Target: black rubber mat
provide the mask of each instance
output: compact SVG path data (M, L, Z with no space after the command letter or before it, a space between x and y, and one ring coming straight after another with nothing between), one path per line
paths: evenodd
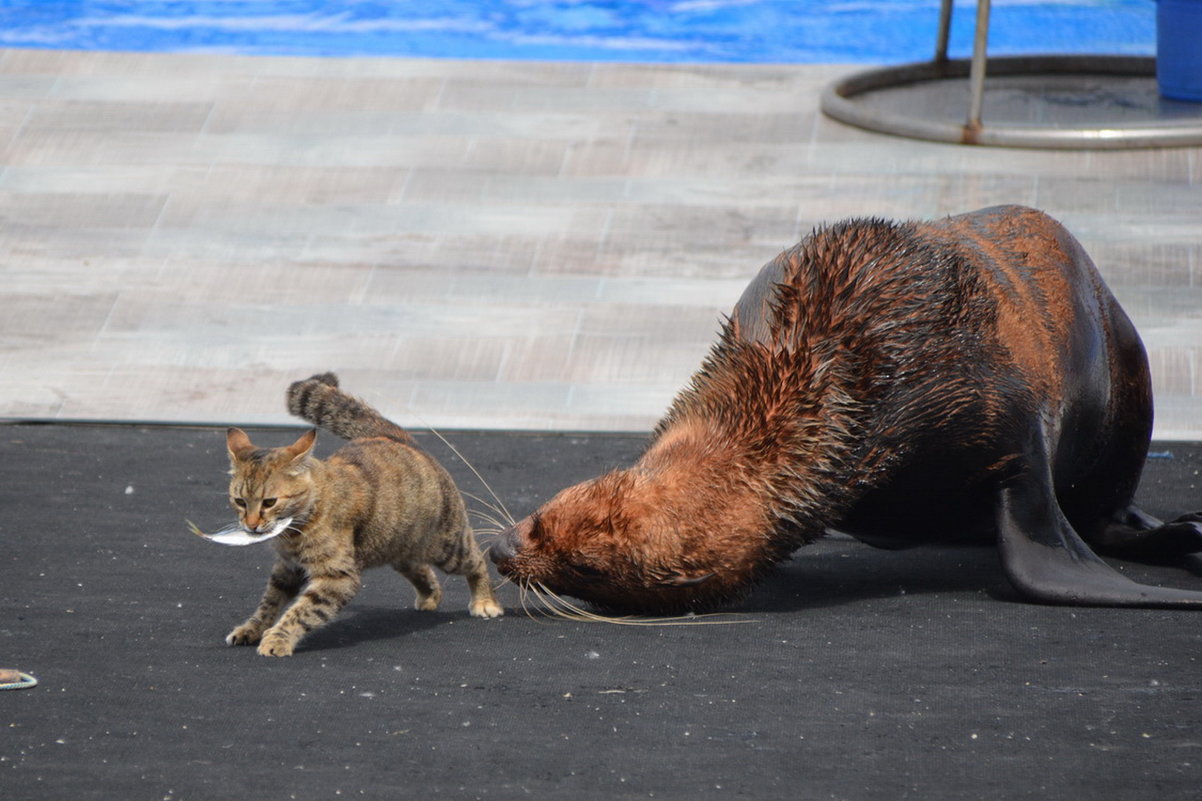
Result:
M1197 799L1202 785L1202 613L1060 608L1023 603L1011 591L991 549L929 549L886 553L838 537L802 550L719 625L633 626L526 617L513 586L501 588L507 616L491 622L468 618L465 581L447 577L441 611L413 612L411 587L389 570L368 572L362 592L340 616L282 661L223 644L224 635L254 608L271 560L270 548L224 548L188 534L185 517L211 529L226 522L224 432L214 429L12 425L0 428L0 598L0 665L35 675L38 687L0 692L0 799L77 799L593 798L918 799L1122 798ZM524 514L563 486L632 460L643 445L638 436L454 433L451 438L515 514ZM1202 447L1156 444L1139 496L1150 512L1166 515L1202 506ZM1202 587L1202 568L1195 559L1186 569L1122 566L1141 579ZM421 439L451 469L464 491L482 496L482 486L437 439ZM266 445L289 443L299 430L251 432Z

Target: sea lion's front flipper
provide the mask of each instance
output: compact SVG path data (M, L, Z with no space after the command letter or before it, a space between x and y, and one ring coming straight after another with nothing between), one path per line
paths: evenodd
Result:
M1008 577L1018 590L1032 599L1055 604L1144 607L1202 606L1202 592L1138 584L1115 571L1090 549L1068 522L1056 501L1049 476L1035 465L1000 490L998 517L998 536L1002 562Z

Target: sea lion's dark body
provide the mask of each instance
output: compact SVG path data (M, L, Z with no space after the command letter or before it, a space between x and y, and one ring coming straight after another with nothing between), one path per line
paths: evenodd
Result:
M865 453L889 450L894 463L886 478L858 500L833 526L881 547L902 547L951 538L993 537L996 520L990 496L995 490L999 471L989 468L1010 460L1004 473L1016 473L1015 459L1050 465L1057 496L1077 531L1088 534L1130 504L1142 468L1152 427L1151 389L1146 359L1137 333L1085 254L1067 232L1040 214L1004 207L927 223L922 228L923 240L972 252L977 258L955 268L975 270L990 303L976 302L974 325L988 322L1000 337L966 336L946 342L906 341L909 376L887 382L872 416L876 429L866 432ZM769 342L775 326L772 305L776 286L786 281L787 260L778 259L765 266L737 303L731 318L741 340ZM958 295L964 288L940 281L935 292Z
M797 547L834 528L886 549L964 539L997 542L1007 574L1024 595L1047 602L1139 606L1202 605L1202 593L1137 585L1106 566L1096 551L1161 558L1202 550L1202 528L1193 514L1164 526L1132 506L1152 429L1152 401L1146 357L1138 335L1079 243L1057 222L1034 210L1008 205L931 222L903 224L853 220L822 230L764 267L739 300L719 343L659 426L647 452L632 469L566 491L508 534L495 556L503 572L614 608L642 611L697 608L730 596ZM557 568L575 553L587 554L592 567L586 581ZM689 507L699 510L695 531Z

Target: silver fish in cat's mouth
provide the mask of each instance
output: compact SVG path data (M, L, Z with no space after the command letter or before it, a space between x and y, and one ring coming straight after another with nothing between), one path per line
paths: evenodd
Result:
M279 519L270 530L260 533L251 532L246 530L241 523L234 523L212 534L207 534L202 531L190 521L187 521L192 533L209 540L220 544L232 546L244 546L268 540L275 537L288 528L294 518L288 517Z

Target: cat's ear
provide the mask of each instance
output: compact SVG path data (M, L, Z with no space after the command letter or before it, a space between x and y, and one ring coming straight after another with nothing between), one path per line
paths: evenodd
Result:
M232 463L244 460L255 448L248 436L244 431L236 427L232 427L227 430L227 449Z
M295 442L285 449L290 458L290 463L294 465L298 465L304 461L311 453L315 443L317 433L317 429L310 429Z

